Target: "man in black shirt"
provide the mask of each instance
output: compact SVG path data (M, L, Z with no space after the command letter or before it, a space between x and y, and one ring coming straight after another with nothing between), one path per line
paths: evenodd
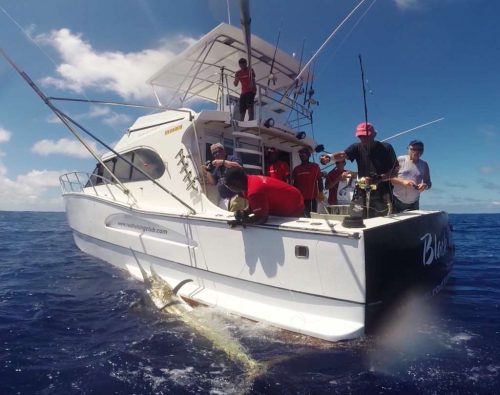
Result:
M372 124L368 123L361 123L356 127L355 135L359 138L360 142L351 145L343 151L335 153L330 156L324 156L320 159L323 164L327 163L332 159L335 161L350 160L351 162L355 160L358 167L358 175L359 181L357 192L363 199L364 206L367 206L367 191L370 190L370 211L365 213L365 217L382 216L386 215L391 211L392 189L390 178L397 176L398 164L396 155L393 148L389 143L381 142L375 140L376 132Z

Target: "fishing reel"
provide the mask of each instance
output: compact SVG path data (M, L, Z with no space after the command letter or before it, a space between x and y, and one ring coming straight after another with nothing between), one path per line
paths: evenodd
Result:
M214 166L211 160L207 160L204 165L207 171L211 172L217 167L215 166Z
M358 180L357 185L360 189L367 191L373 191L377 189L377 182L380 181L380 176L377 175L377 177L374 177L370 176L371 181L370 183L366 182L368 181L367 178L369 177L363 177Z
M233 228L237 226L239 226L246 227L245 223L245 219L249 218L250 214L247 212L243 210L239 210L234 212L234 220L230 220L227 222L230 227Z

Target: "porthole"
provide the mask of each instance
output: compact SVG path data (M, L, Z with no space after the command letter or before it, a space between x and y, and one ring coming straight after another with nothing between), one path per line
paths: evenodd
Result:
M295 245L295 256L300 259L308 259L309 257L309 248L306 246L301 246L297 245L296 247Z

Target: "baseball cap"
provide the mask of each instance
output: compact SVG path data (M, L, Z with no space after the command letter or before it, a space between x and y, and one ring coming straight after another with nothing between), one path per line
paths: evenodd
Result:
M372 124L363 122L357 125L355 133L356 137L363 136L371 136L375 134L376 133L374 128Z

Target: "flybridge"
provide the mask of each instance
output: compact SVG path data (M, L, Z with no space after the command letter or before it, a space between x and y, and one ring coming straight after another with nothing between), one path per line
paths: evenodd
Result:
M172 97L183 105L191 100L201 100L216 103L218 110L232 113L237 104L240 93L238 87L234 87L233 82L234 75L239 68L238 63L239 59L247 55L244 33L241 29L227 24L222 23L173 59L147 81L155 88L161 87L175 93ZM279 119L295 128L299 128L312 123L310 107L310 101L297 99L306 93L301 85L310 77L310 73L303 73L303 77L297 78L300 71L300 63L293 57L258 37L251 35L251 62L256 78L257 91L256 98L256 109L259 119Z

